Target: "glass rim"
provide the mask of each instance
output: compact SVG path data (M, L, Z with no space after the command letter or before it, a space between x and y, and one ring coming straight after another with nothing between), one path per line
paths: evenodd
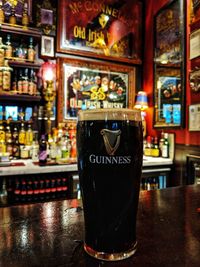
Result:
M101 109L93 109L83 110L79 110L78 115L78 121L83 121L102 120L125 120L140 121L142 120L141 115L141 111L137 109L123 108L103 108Z

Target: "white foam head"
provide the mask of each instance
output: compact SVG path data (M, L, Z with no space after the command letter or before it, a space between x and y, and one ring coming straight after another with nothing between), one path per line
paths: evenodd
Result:
M78 114L78 120L80 121L84 121L103 120L122 120L122 121L126 120L137 121L141 121L141 114L140 110L123 108L119 109L115 108L111 109L100 109L84 110L80 110Z

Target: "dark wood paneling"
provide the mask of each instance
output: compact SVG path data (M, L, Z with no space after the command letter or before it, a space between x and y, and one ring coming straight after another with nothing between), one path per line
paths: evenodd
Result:
M185 185L187 180L187 155L189 154L196 155L200 156L200 146L198 146L184 145L176 144L175 155L175 164L174 169L172 173L172 177L171 182L172 180L172 186L183 185Z

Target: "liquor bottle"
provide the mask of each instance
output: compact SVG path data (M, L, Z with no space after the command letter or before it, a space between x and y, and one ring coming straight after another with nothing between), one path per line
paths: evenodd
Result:
M162 131L161 134L159 142L159 146L161 157L162 155L162 148L164 141L164 131Z
M29 86L28 72L28 68L27 67L24 71L24 74L22 84L22 93L24 94L28 94Z
M151 156L151 149L152 151L151 147L152 149L151 144L151 136L147 136L146 145L144 149L144 155L147 156Z
M19 75L17 85L17 90L18 94L22 94L23 92L23 76L22 69L19 70Z
M32 124L28 124L28 128L26 132L26 139L25 137L26 141L26 145L31 146L33 143L33 131L31 125Z
M3 74L3 90L7 91L11 90L11 73L12 69L8 64L8 60L6 60L4 61Z
M5 50L5 45L3 44L2 37L0 37L0 67L3 67L4 65Z
M15 181L14 196L14 202L20 202L21 188L20 182L19 179L16 178Z
M1 67L0 68L0 93L2 93L3 89L3 71Z
M0 124L0 140L6 141L5 140L5 129L3 124Z
M35 73L33 69L30 69L30 74L29 83L29 87L28 91L29 95L37 95L37 87Z
M153 143L153 145L151 155L154 157L159 157L160 152L159 149L158 143L158 139L159 138L155 137Z
M26 132L24 127L24 123L21 123L21 127L19 131L19 144L21 145L25 145L26 139Z
M13 54L13 50L10 39L11 38L9 33L8 35L7 33L7 37L5 51L5 58L12 58Z
M13 6L12 5L11 12L11 13L9 17L9 23L13 25L17 24L16 23L15 7Z
M20 148L18 139L14 139L13 142L12 151L13 159L19 159L20 155Z
M31 36L29 40L28 55L28 60L32 62L34 62L35 58L35 53L36 55L35 50L33 46L33 39Z
M164 142L162 148L162 157L165 158L169 158L169 146L168 137L168 133L165 133L164 136Z
M5 16L4 11L2 6L3 4L2 5L2 0L0 2L0 24L4 23L5 19Z
M16 68L14 71L12 83L11 89L14 94L17 94L18 92L17 88L18 80L18 73Z
M22 180L21 184L20 199L21 202L26 202L27 200L27 184L26 180Z
M22 24L26 29L29 24L28 8L28 5L25 1L22 15Z
M12 159L13 157L12 150L13 152L13 146L12 139L10 138L6 140L6 152L8 153L9 157L9 159Z
M45 165L47 161L47 146L46 139L44 134L42 134L39 144L39 164L41 165Z

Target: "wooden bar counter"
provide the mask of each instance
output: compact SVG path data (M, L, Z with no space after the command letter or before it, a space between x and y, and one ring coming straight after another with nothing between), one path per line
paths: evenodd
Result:
M138 249L135 255L126 260L111 263L96 260L85 254L82 247L84 234L83 225L84 220L80 200L68 200L22 205L10 207L0 208L0 267L7 267L98 267L102 266L119 267L139 266L158 267L200 267L200 185L193 186L177 187L151 191L141 191L138 215L137 228Z

